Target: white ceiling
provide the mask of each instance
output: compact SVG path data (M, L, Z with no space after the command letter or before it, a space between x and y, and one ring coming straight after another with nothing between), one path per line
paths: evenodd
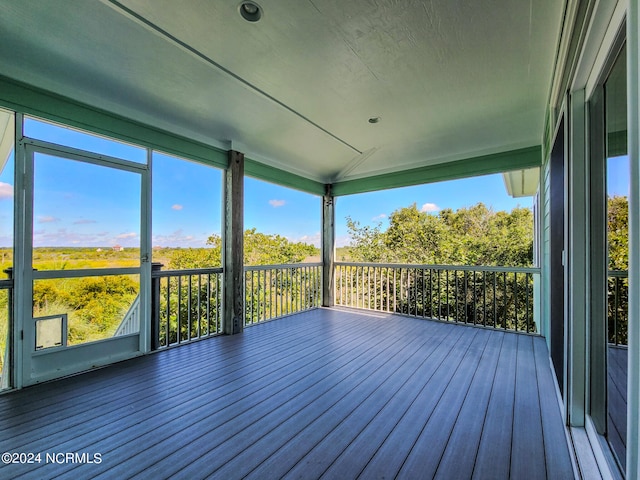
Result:
M540 144L564 1L553 0L258 0L265 12L261 22L247 23L238 13L239 0L20 0L0 0L0 73L143 122L226 148L230 143L253 159L323 182L349 179ZM381 117L379 124L369 124L369 117Z

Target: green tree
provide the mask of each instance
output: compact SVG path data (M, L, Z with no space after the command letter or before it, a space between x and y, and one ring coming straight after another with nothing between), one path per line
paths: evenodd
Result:
M262 234L254 228L244 231L244 265L270 265L275 264L298 263L310 256L319 254L319 250L315 246L299 242L292 242L278 234ZM217 234L213 234L207 240L208 248L175 249L170 255L169 269L188 269L218 267L222 265L222 238Z
M628 270L628 200L626 196L615 196L608 198L607 220L608 226L608 244L609 266L610 270Z
M380 224L373 227L362 226L347 216L347 224L352 241L350 255L355 261L425 264L516 266L528 266L532 265L533 241L533 214L529 208L516 208L509 212L496 212L481 203L457 210L445 209L436 214L419 211L416 204L396 210L389 216L389 227L383 232Z
M350 216L346 216L347 225L352 241L349 253L354 260L366 262L382 262L386 261L385 254L385 250L383 240L383 234L381 231L381 222L374 226L361 226L359 222L353 220Z
M446 226L439 217L419 211L415 203L413 205L395 211L390 215L389 226L383 236L383 244L386 251L385 257L391 262L402 263L426 263L433 264L445 261L446 255L442 247L447 234Z
M244 231L244 265L269 265L278 264L299 263L309 256L317 254L318 249L312 245L299 242L294 243L279 235L275 234L270 235L258 232L255 228Z

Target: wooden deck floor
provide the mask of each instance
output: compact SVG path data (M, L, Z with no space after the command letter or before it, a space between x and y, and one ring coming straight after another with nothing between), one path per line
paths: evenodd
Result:
M41 463L0 466L0 478L189 478L235 479L318 478L573 479L572 466L549 365L548 351L542 338L394 316L376 316L334 309L320 309L252 327L239 336L214 338L114 365L100 370L0 396L0 452L42 453ZM86 454L85 461L100 453L100 463L46 462L45 452Z
M609 442L617 457L624 471L626 464L626 445L627 423L627 372L628 352L626 347L618 347L609 345L607 350L608 354L608 365L607 369L608 377L608 436Z

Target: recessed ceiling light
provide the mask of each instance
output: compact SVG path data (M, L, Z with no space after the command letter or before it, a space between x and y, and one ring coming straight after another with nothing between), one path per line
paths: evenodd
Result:
M239 12L244 19L250 22L256 22L260 20L262 16L262 8L256 3L252 1L243 1L239 6Z
M379 123L381 121L381 117L370 117L368 121L369 123L374 124Z

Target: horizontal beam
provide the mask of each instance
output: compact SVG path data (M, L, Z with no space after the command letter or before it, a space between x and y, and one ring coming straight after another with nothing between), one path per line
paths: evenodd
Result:
M249 158L245 158L245 175L262 180L316 195L323 195L325 191L325 186L323 183L300 176L281 169L258 162Z
M541 146L533 146L526 148L469 158L460 160L374 176L360 179L348 180L336 183L332 187L332 191L335 196L354 194L387 189L451 180L524 169L540 166L542 162Z
M282 264L264 265L260 265L244 266L244 271L260 271L273 270L296 269L310 267L322 267L324 263L320 262L313 262L309 263L300 263Z
M227 152L216 147L199 142L153 127L129 119L32 86L27 85L0 75L0 106L19 112L124 141L197 161L221 168L227 168Z
M449 271L466 271L485 272L508 273L540 274L542 269L535 267L513 267L491 266L448 265L426 264L406 264L388 263L362 262L335 262L336 267L344 266L351 267L381 268L394 269L413 269L426 270Z

